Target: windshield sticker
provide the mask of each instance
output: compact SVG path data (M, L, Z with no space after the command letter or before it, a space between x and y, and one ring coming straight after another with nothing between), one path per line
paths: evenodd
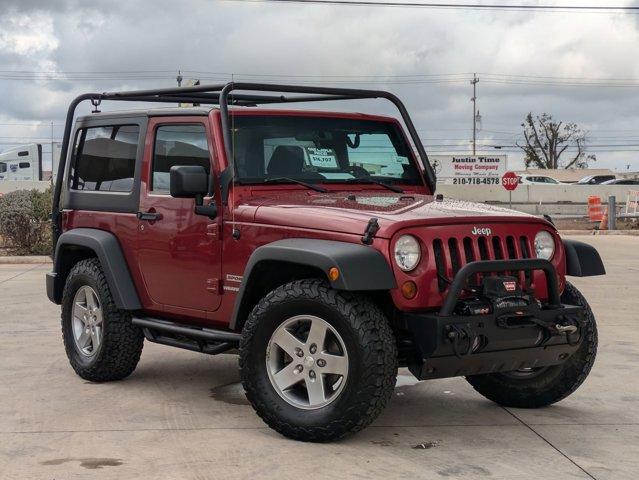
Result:
M334 149L326 148L306 147L310 165L315 167L322 168L338 169L339 167Z

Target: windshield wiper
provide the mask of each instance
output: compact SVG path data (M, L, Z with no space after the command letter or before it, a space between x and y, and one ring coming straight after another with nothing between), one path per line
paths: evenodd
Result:
M369 178L355 178L346 180L346 182L351 183L363 183L374 184L382 186L396 193L404 193L404 190L396 186L391 185L383 182L382 181Z
M279 177L275 178L271 178L265 179L262 183L266 184L267 183L271 183L290 182L298 184L318 192L325 193L328 191L327 189L308 183L295 179L287 177Z

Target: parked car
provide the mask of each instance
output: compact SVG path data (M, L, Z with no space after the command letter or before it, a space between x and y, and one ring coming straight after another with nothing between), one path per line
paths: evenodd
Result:
M523 174L518 175L519 179L519 183L524 185L528 184L551 185L559 185L560 182L550 177L546 176Z
M576 181L576 185L593 185L600 184L607 181L616 179L616 175L590 175L585 177L584 177L577 182Z
M281 434L303 441L332 441L367 427L392 398L398 367L407 367L420 380L462 376L483 396L507 407L539 408L566 398L585 380L593 364L597 346L596 322L587 300L565 277L605 274L600 257L592 246L573 240L562 240L553 224L542 218L482 203L461 202L435 195L436 179L408 112L397 96L380 91L234 83L223 85L81 95L69 106L52 210L55 245L53 271L46 276L47 296L62 308L62 337L71 366L80 377L93 382L120 380L135 371L145 340L212 355L239 350L239 369L248 400L263 420ZM383 98L398 106L406 132L395 118L364 114L257 108L259 104ZM73 120L76 107L86 99L96 106L107 100L210 104L216 106L96 113Z
M602 185L639 185L639 178L634 178L630 179L626 178L621 178L623 179L615 179L602 182Z

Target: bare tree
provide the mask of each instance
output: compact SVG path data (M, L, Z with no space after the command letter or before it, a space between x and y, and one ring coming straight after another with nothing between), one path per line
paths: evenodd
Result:
M586 155L587 134L574 123L555 122L550 114L544 113L540 116L533 117L532 113L528 113L523 124L525 145L516 144L524 151L526 167L534 167L542 169L573 168L588 168L588 162L596 161L596 155ZM575 147L577 152L566 151L569 147Z

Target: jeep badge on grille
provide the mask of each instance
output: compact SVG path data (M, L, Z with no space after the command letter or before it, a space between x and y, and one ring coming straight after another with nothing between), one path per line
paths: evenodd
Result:
M471 229L471 234L476 235L482 235L487 236L491 235L492 232L490 228L483 228L473 227L472 231Z

